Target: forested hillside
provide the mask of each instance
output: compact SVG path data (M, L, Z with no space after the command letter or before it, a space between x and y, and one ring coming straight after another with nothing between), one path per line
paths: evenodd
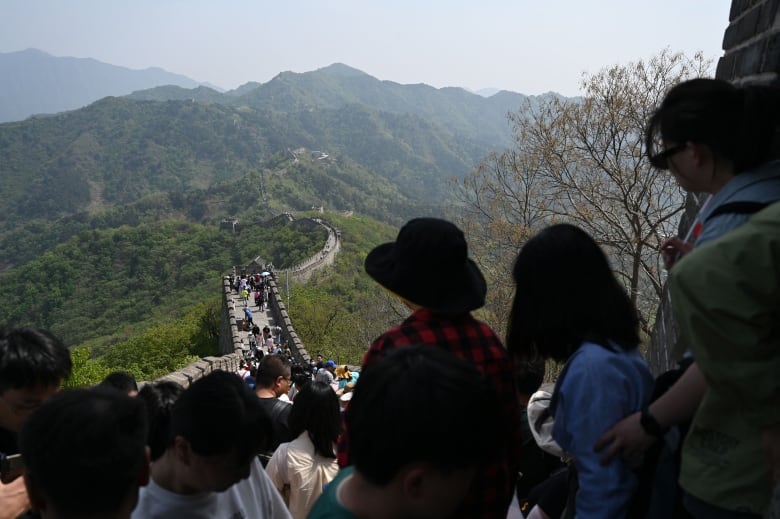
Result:
M312 255L321 248L327 235L324 229L290 223L278 218L271 225L245 225L240 235L222 231L215 227L177 221L165 221L101 230L86 230L23 265L7 270L0 278L0 313L6 322L49 328L69 345L88 344L100 346L127 339L155 322L164 323L183 314L198 303L218 299L221 276L229 272L232 265L246 265L258 255L271 259L281 268L293 265Z
M320 207L342 232L343 246L334 268L291 290L291 312L304 342L346 362L358 362L368 341L402 316L403 310L366 276L361 265L366 253L378 243L393 239L399 225L417 215L443 215L451 203L452 181L468 174L489 152L510 142L505 112L517 109L527 98L505 92L486 99L461 89L442 89L381 81L342 64L305 74L283 73L266 84L249 84L225 95L204 86L188 90L173 85L140 92L128 97L108 97L75 111L0 125L0 313L7 324L46 327L78 349L79 362L96 377L108 368L127 366L133 354L161 341L173 344L167 354L143 354L134 369L138 376L151 377L171 367L164 357L175 356L178 363L207 351L221 275L259 255L283 269L304 259L322 247L326 233L273 219L282 212L304 213ZM240 235L219 231L219 221L229 217L241 221Z

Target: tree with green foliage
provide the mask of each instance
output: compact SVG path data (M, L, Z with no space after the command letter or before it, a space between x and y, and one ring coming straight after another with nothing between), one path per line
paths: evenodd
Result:
M124 370L134 375L137 380L153 380L183 367L204 356L219 355L220 305L217 301L211 304L199 304L180 318L161 325L151 327L140 335L108 347L93 349L81 347L71 349L71 356L73 360L73 369L71 377L65 384L69 387L80 387L99 383L108 373L118 370Z

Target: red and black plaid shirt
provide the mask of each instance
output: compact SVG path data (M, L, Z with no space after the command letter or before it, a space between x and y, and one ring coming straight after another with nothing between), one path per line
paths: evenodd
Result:
M390 329L374 341L364 357L363 367L384 356L392 348L417 344L426 344L438 346L473 363L490 381L506 414L505 449L501 459L483 467L475 476L468 494L453 517L474 519L478 518L505 519L513 494L518 473L520 450L522 444L520 414L516 392L512 362L500 340L490 327L467 314L448 315L434 314L425 308L416 311L399 326ZM343 466L348 464L347 448L348 440L339 442L339 463Z

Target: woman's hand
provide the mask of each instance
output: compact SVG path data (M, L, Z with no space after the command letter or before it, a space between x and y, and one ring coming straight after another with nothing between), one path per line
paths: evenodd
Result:
M661 253L664 264L667 270L671 269L674 264L683 256L693 250L693 246L678 237L673 237L664 241L661 246Z
M607 465L615 455L621 454L623 458L631 464L642 459L644 453L655 441L654 437L646 433L640 422L641 413L637 412L623 419L602 435L594 446L594 451L599 452L606 448L600 460L601 465Z
M0 519L14 519L30 509L30 504L23 478L20 476L13 481L7 484L0 483Z

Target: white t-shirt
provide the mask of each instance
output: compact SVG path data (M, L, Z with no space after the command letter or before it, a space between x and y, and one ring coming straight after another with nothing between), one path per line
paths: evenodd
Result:
M194 495L179 495L162 488L150 479L148 485L140 488L139 501L130 519L179 519L183 518L194 519L292 519L282 498L256 458L251 467L250 476L234 485L224 492L218 493L213 492Z
M315 448L307 432L303 431L293 442L280 445L274 453L269 462L266 469L268 476L278 489L282 489L285 484L289 484L291 489L289 508L294 519L305 519L316 501L323 492L323 486L333 480L337 475L339 468L335 458L327 458L315 453Z

